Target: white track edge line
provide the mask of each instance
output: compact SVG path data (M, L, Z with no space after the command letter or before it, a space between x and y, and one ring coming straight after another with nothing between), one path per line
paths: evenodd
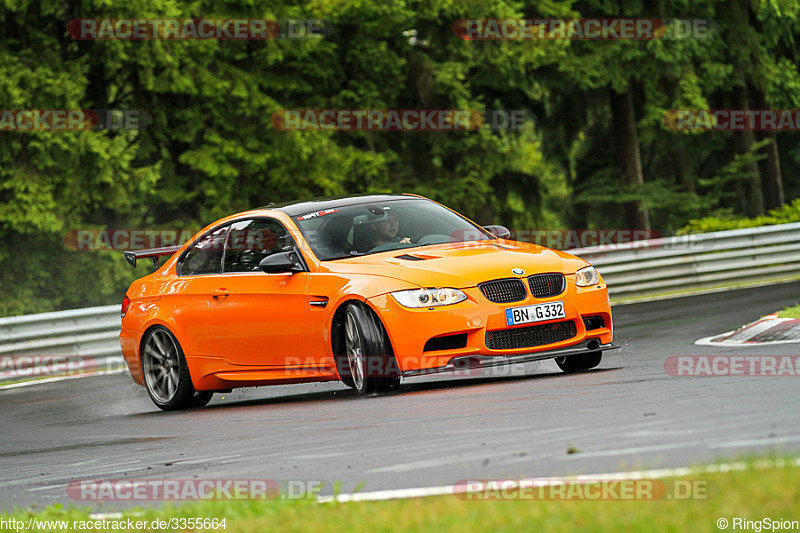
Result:
M57 376L49 378L38 379L17 383L13 383L4 385L0 385L0 390L11 389L55 382L101 375L107 375L123 373L128 371L126 367L117 369L92 372L63 376Z
M707 473L721 473L744 470L751 466L756 469L779 468L789 465L800 468L800 458L788 460L760 460L749 465L745 462L723 463L701 467L685 467L636 471L577 475L573 476L533 478L521 480L508 480L519 485L520 483L535 481L546 482L551 481L560 483L564 481L591 481L614 480L647 479L655 479ZM380 501L446 495L453 495L459 492L464 492L463 487L457 488L455 484L442 486L395 489L325 496L318 497L318 502L323 503L339 502Z

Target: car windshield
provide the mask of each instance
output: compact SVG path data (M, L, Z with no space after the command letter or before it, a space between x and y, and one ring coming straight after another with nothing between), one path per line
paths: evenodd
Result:
M353 205L307 213L293 217L295 221L319 260L332 260L364 255L385 251L412 248L435 244L492 239L484 230L459 215L433 202L422 199L404 199Z

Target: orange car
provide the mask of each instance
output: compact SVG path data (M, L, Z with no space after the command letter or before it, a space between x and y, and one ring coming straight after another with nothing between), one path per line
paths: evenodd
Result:
M138 259L171 255L156 271L132 283L122 303L121 348L134 381L145 386L155 405L166 410L205 405L214 393L249 386L339 380L361 392L383 392L398 388L400 378L438 372L552 358L564 372L581 371L598 366L603 350L612 349L612 318L606 287L598 272L585 261L567 253L507 239L509 232L500 226L481 227L439 203L414 195L361 195L269 206L225 217L202 230L183 246L124 253L134 267Z

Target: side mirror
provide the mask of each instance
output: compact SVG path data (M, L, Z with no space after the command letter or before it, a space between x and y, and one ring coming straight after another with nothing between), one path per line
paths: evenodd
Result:
M261 260L258 267L265 273L292 273L304 271L302 264L301 265L293 251L288 252L284 252L272 254Z
M483 226L483 230L484 229L495 236L502 239L506 239L510 238L511 234L510 230L503 226L497 225L490 225L488 226Z

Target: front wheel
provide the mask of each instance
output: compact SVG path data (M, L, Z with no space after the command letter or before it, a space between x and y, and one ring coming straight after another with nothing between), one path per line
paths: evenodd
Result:
M594 368L600 364L602 357L602 351L596 351L587 353L561 357L556 357L555 361L561 370L568 373L579 372Z
M194 389L184 355L177 340L171 332L162 326L157 326L149 331L143 344L142 356L142 365L146 389L152 401L162 410L177 410L195 407L202 407L210 401L214 393L206 391L199 392Z
M388 392L399 388L400 380L400 373L385 330L379 320L368 310L357 304L349 304L345 310L343 324L344 349L347 363L342 365L343 369L342 381L362 394Z

